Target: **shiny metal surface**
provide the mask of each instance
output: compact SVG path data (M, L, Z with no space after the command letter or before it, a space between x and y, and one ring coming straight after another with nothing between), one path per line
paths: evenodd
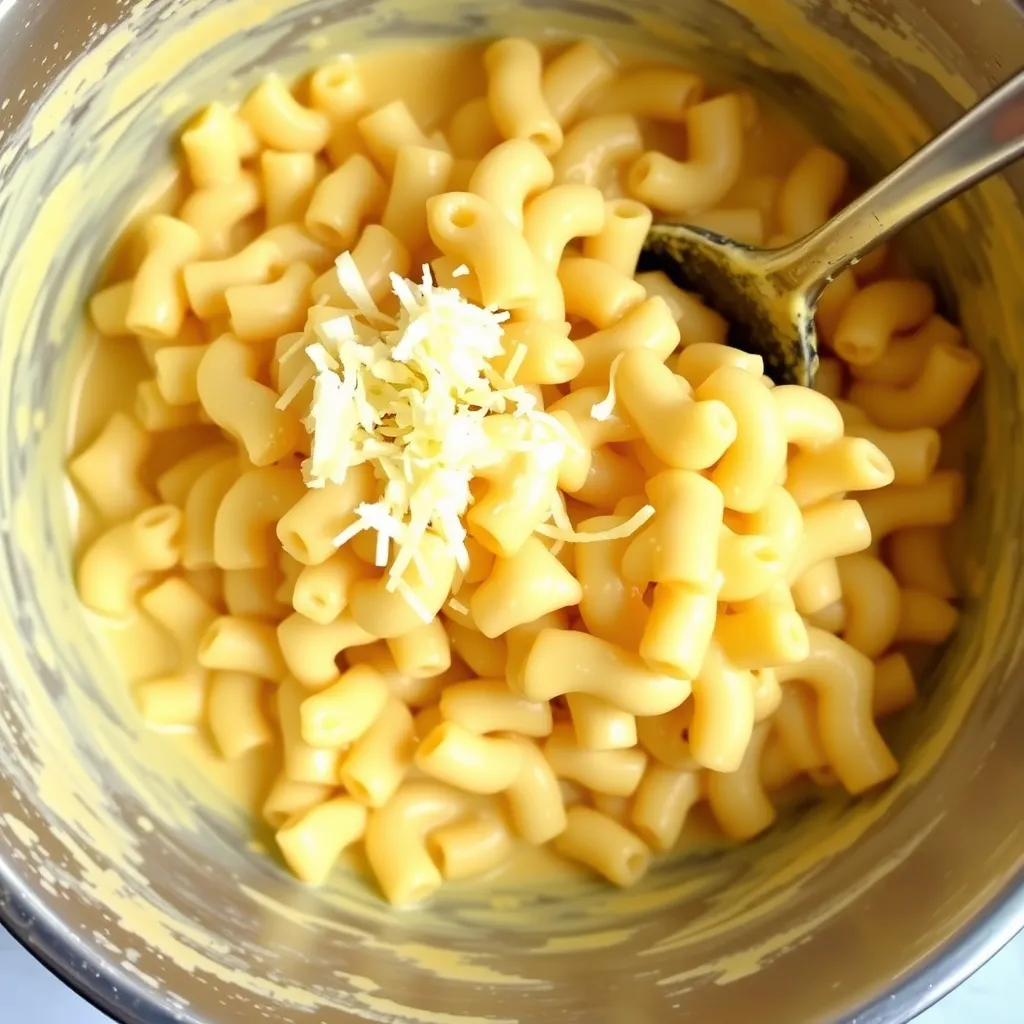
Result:
M1024 154L1024 72L1010 80L815 231L783 248L768 250L739 245L708 231L679 224L654 224L649 234L644 251L669 262L669 274L691 287L703 287L704 299L733 323L744 328L743 346L763 355L769 371L779 383L810 384L816 368L818 345L814 313L821 290L843 270L887 239Z
M67 413L67 364L78 310L107 248L114 229L167 147L173 83L144 93L122 114L141 154L104 202L85 204L64 225L68 243L55 248L24 331L0 336L0 395L15 395L0 410L0 784L0 918L32 951L116 1019L133 1024L227 1024L490 1019L548 1024L781 1021L787 1024L894 1024L908 1020L978 966L1024 924L1024 830L1019 781L1024 775L1024 637L1024 488L1006 468L1024 464L1019 291L993 287L1004 262L1022 257L1024 180L1015 169L999 224L982 202L991 182L930 219L909 242L942 283L987 361L985 393L973 423L973 510L965 530L970 599L962 630L927 687L927 698L890 736L906 765L900 783L852 811L834 803L808 809L757 844L664 867L633 894L567 891L557 914L541 901L500 922L456 893L433 913L389 914L367 901L346 915L325 895L301 889L261 853L249 851L247 823L191 807L189 792L160 774L153 747L114 684L72 593L58 470L61 437L17 416L23 401L59 426ZM11 325L9 281L27 280L17 239L30 229L43 200L109 125L106 87L126 61L152 51L173 0L131 3L17 0L0 4L0 263L0 324ZM481 34L489 10L499 31L518 28L524 11L556 24L567 10L580 26L619 37L637 30L636 19L653 15L707 37L706 60L724 62L801 111L828 142L852 153L873 152L869 172L893 167L911 151L884 144L846 108L835 81L801 49L814 34L771 29L798 1L763 0L744 15L716 0L532 0L517 7L486 0L463 0L444 21L452 33ZM824 36L842 41L920 111L932 131L955 120L967 104L1018 70L1024 50L1024 15L1011 0L879 0L807 3L802 7ZM308 63L315 18L354 24L387 11L386 0L309 0L297 10L275 0L187 0L187 15L238 3L278 13L278 31L259 25L225 41L245 82L278 57ZM30 106L71 62L134 16L140 21L121 62L82 80L80 95L59 129L32 147ZM380 17L376 35L441 32L434 2L410 17ZM187 64L195 97L220 95L216 66ZM39 194L19 192L18 167L38 163ZM100 724L80 727L74 695L86 696ZM42 781L59 780L77 799L59 805ZM132 858L119 858L107 835L132 841ZM754 50L774 69L767 75L743 57ZM456 979L436 964L457 960L465 967ZM964 88L950 88L943 69L956 69ZM913 45L889 47L892 26ZM141 827L180 817L181 827Z
M1024 155L1024 72L1006 82L879 182L871 187L815 232L766 260L767 272L777 275L789 288L814 294L844 268L896 233Z

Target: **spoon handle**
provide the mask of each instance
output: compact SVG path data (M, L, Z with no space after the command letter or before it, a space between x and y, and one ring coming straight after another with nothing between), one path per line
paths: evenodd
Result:
M901 228L963 192L979 180L989 176L1024 153L1024 72L1020 72L909 158L905 162L817 230L774 254L766 269L778 277L787 289L805 291L813 303L824 286L841 270Z

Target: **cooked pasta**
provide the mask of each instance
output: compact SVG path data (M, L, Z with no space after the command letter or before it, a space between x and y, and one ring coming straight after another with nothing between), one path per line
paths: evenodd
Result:
M212 103L181 134L183 200L143 224L141 261L130 279L105 281L89 306L102 345L139 347L150 376L138 384L134 416L117 403L69 460L68 473L96 520L78 553L77 578L82 604L117 626L142 616L168 644L161 674L131 681L142 716L155 729L205 731L224 760L271 768L258 812L274 831L283 862L305 883L321 884L348 848L360 847L386 900L417 904L448 881L486 875L526 845L542 846L617 885L631 885L682 841L692 807L703 801L725 837L745 841L773 825L779 788L802 775L859 794L890 779L898 766L875 722L913 702L918 688L901 644L943 644L960 614L942 532L961 512L965 479L941 460L945 427L961 412L981 368L922 280L887 277L881 256L868 276L845 274L826 292L817 316L827 346L817 389L769 385L762 358L725 346L726 321L662 274L635 270L653 214L681 215L745 239L796 237L823 223L847 193L847 161L775 125L747 92L717 91L691 70L620 61L590 41L560 49L512 38L459 52L483 94L448 89L428 121L346 57L317 68L299 89L271 74L234 110ZM688 158L656 149L667 125L688 131ZM755 151L767 136L777 151L768 175Z

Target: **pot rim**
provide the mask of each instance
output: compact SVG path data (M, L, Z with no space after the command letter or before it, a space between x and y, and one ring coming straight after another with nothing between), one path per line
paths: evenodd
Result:
M119 1024L180 1024L185 1021L207 1024L171 1005L159 1006L157 993L145 988L112 961L93 950L86 953L77 948L76 939L48 910L18 875L10 862L0 858L0 925L50 973L87 1002ZM1024 934L1024 864L987 904L956 933L948 937L932 955L901 980L892 990L878 994L833 1024L907 1024L965 982L1019 934ZM80 971L73 969L75 960L83 964Z

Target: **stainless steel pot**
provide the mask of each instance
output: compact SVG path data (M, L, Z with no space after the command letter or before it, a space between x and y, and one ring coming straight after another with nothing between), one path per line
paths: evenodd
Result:
M830 142L886 167L1023 62L1024 14L1012 0L586 0L456 0L448 5L416 0L0 0L0 431L0 917L24 944L85 996L124 1022L335 1024L344 1021L714 1022L904 1022L965 977L1024 924L1024 688L1021 684L1024 507L1021 355L1024 351L1024 175L1014 172L931 220L914 240L987 359L985 394L966 444L976 478L963 555L971 598L962 631L929 683L927 700L894 729L905 770L894 787L853 807L833 800L793 816L758 843L661 867L639 890L623 894L567 882L558 893L454 894L424 913L392 914L343 880L324 894L302 890L247 840L249 826L213 798L200 800L186 769L167 766L160 742L145 734L73 597L60 470L82 304L117 227L165 154L171 127L184 111L213 96L233 96L271 61L309 63L320 49L382 43L395 36L587 31L687 52L753 81L800 110Z

